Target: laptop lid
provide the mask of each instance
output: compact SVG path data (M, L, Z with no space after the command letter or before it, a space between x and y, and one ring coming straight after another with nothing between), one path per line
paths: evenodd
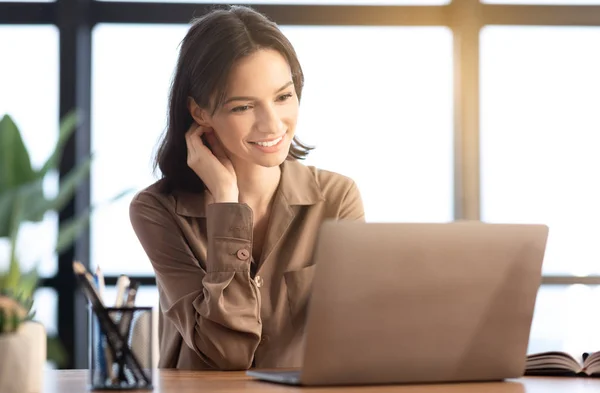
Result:
M307 385L321 385L496 380L521 376L524 370L528 343L536 296L541 280L541 269L549 229L542 225L485 224L478 222L462 222L431 224L366 223L350 221L327 221L321 227L314 254L316 268L307 321L305 354L300 383Z

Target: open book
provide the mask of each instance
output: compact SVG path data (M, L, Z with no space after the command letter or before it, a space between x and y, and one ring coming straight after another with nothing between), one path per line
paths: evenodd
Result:
M577 361L573 356L565 352L554 351L552 352L545 352L527 355L525 375L534 376L585 376L600 377L600 351L587 355L586 353L582 362Z

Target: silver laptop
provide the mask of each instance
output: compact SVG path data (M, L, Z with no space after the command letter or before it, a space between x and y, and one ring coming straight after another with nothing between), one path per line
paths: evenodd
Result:
M298 385L349 385L503 380L523 376L536 295L541 281L541 270L549 229L543 225L516 225L463 222L432 224L365 223L349 221L329 221L323 224L319 233L313 258L317 266L308 310L303 365L300 370L251 370L246 373L261 380Z

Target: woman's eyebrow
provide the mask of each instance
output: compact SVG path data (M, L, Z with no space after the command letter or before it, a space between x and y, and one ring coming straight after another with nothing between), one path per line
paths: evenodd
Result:
M228 98L224 101L223 105L233 101L250 101L256 99L256 97L244 96L236 96ZM293 84L293 81L290 81L275 91L275 93L279 93L280 92L288 87Z

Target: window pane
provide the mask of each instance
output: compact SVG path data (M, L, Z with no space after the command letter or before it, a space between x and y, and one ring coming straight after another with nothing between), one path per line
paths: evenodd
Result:
M325 27L285 26L283 30L295 47L303 67L306 80L298 129L300 139L316 148L306 160L307 164L339 172L352 177L358 184L364 201L367 221L447 221L453 218L452 53L452 36L450 30L440 27Z
M54 289L46 288L41 288L36 290L34 297L34 302L33 309L35 312L34 320L38 321L44 325L49 336L57 335L57 313L58 297L56 292Z
M108 25L100 24L93 30L92 77L92 149L95 154L91 178L91 194L93 203L99 203L128 188L142 189L156 180L152 174L152 153L166 124L167 104L169 84L176 60L178 45L185 35L187 25L158 25L150 26ZM100 265L105 274L153 274L153 270L130 224L128 211L131 195L99 210L93 215L91 223L91 263Z
M545 223L551 228L544 267L545 274L587 275L600 273L600 250L597 246L600 235L600 183L597 179L600 166L600 119L597 112L600 107L600 52L593 49L600 45L600 28L504 27L489 27L483 30L481 38L481 145L482 219L491 222Z
M158 307L158 289L154 286L140 286L137 292L136 298L135 305L139 307ZM106 289L104 300L107 307L115 305L116 293L116 286L107 286Z
M533 353L552 350L566 351L580 357L582 353L597 350L600 346L600 338L597 333L600 329L600 314L595 311L600 303L600 286L589 286L579 284L575 285L563 286L546 285L542 286L538 294L530 338L529 353Z
M0 26L0 52L2 56L0 63L0 117L9 114L19 127L32 161L35 168L40 168L49 156L56 141L58 134L58 32L55 26L35 25L23 25L21 26ZM27 223L22 227L17 248L24 268L31 268L35 263L40 262L40 273L44 276L54 275L57 269L56 257L53 252L57 234L57 214L48 214L42 223ZM0 271L5 268L8 258L8 241L3 237L0 241ZM57 190L57 173L48 176L45 182L47 194L52 196Z
M285 26L283 30L294 44L302 62L306 76L298 134L306 143L318 146L306 163L343 173L356 179L363 195L368 219L372 221L446 221L452 218L452 39L449 29L433 27L307 27ZM93 31L93 90L92 145L96 155L92 173L92 196L94 201L101 201L128 187L143 188L155 180L150 173L151 154L165 125L169 82L176 59L178 45L188 26L156 26L100 25ZM92 220L92 263L99 263L106 274L131 273L152 273L151 267L131 228L128 213L129 197L99 211ZM115 157L127 157L126 164Z

